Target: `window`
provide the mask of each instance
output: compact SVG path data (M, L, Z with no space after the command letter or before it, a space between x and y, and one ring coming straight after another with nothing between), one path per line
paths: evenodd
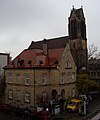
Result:
M30 93L25 93L25 102L30 102Z
M26 74L25 77L25 85L29 85L29 78Z
M13 91L11 90L9 90L8 97L9 99L13 99Z
M42 96L42 102L45 102L46 100L47 95L45 91L43 92L41 98Z
M70 80L70 71L67 75L67 81L69 84Z
M72 75L72 81L75 81L75 72L73 72Z
M65 74L63 73L62 72L60 80L61 84L64 84L65 82Z
M71 96L74 98L76 94L74 87L71 92Z
M16 76L16 83L19 84L20 84L19 78L20 74L17 73Z
M9 74L9 78L8 79L9 83L12 83L13 82L12 78L12 74Z
M46 79L47 77L44 73L42 76L42 85L46 85Z
M72 68L71 61L67 60L69 61L66 61L66 67L67 69L71 69Z
M20 100L20 90L17 90L16 93L16 100Z
M93 77L96 76L96 72L91 72L91 76Z

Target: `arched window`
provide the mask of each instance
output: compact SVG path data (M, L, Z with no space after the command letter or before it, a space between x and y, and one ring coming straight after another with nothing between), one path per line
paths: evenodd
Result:
M61 94L62 99L66 98L65 97L65 91L66 90L62 89Z
M52 91L52 99L56 101L58 100L58 93L54 88Z
M65 75L66 74L62 73L60 79L60 83L63 84L65 83Z
M47 98L47 93L44 91L41 96L42 100L42 102L46 102Z

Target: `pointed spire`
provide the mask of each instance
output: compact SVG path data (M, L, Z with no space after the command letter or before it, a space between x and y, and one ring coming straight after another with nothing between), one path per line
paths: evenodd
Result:
M73 10L74 9L74 5L72 5Z
M82 10L83 8L83 6L81 5Z

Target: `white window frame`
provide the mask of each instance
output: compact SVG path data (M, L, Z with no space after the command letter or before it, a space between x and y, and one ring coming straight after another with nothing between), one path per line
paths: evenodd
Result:
M8 98L11 99L13 99L13 91L11 90L7 91L10 92L8 94Z
M72 75L72 82L76 81L75 80L75 72L73 72Z
M30 93L25 93L25 102L29 103L30 101Z
M44 73L42 76L42 85L46 85L47 83L46 84L47 77Z
M72 67L71 61L69 60L67 61L66 62L66 67L67 69L71 69Z
M29 76L27 75L25 75L25 80L24 78L25 82L25 85L29 85Z
M45 91L42 93L42 99L44 103L46 100L47 94Z
M12 74L9 74L9 79L8 77L9 83L11 83L13 82Z
M65 83L65 75L66 74L62 73L60 79L60 83L63 84Z

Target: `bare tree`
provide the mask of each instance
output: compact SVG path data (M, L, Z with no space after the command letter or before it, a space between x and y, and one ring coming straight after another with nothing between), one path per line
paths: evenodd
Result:
M93 44L91 44L90 46L89 44L88 53L88 61L92 61L92 62L98 59L100 59L100 52L98 52L98 48Z

